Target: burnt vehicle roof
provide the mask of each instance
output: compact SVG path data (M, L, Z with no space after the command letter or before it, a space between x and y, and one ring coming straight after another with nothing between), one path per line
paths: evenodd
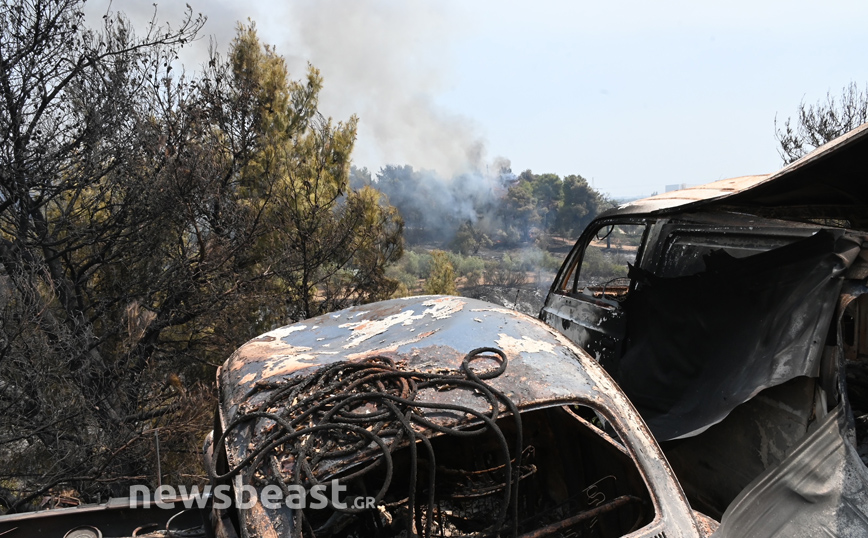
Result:
M810 221L838 219L844 221L844 227L861 230L868 230L868 184L865 180L865 170L868 163L868 122L850 132L822 146L773 174L746 176L723 180L630 202L603 213L601 217L647 214L667 214L697 210L733 209L766 217Z
M289 376L303 376L320 367L341 361L359 361L369 357L383 355L395 360L408 370L431 372L459 369L466 354L481 345L496 346L508 356L509 366L504 374L490 381L493 386L505 393L522 409L541 403L573 400L578 395L594 398L617 391L605 373L590 357L567 339L538 320L512 310L474 299L450 296L424 296L392 300L347 309L273 330L247 342L228 359L221 372L222 405L227 421L233 418L240 403L246 402L255 387L278 381ZM473 368L483 370L494 365L482 360Z

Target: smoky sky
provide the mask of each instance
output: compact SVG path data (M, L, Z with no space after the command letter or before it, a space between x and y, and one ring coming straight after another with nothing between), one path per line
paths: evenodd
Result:
M432 170L447 178L466 173L483 172L486 167L486 145L472 119L449 111L437 103L438 96L449 88L452 65L461 51L450 51L451 43L470 28L454 3L387 0L295 0L290 2L213 1L190 4L194 12L201 12L209 18L201 39L182 53L181 59L187 72L197 71L208 59L208 46L211 41L225 55L239 22L255 21L261 41L275 46L278 53L285 57L292 78L303 78L308 62L319 69L325 80L319 105L322 112L336 121L344 121L354 114L359 117L359 129L353 163L375 171L387 164L409 164L418 169ZM155 10L153 3L131 0L114 0L111 10L127 13L139 33L143 33ZM156 23L176 26L184 10L183 3L163 3L156 6ZM86 13L91 26L98 24L109 4L103 0L86 3Z
M484 145L470 119L449 113L436 105L435 97L448 86L450 74L449 55L440 53L463 29L455 25L456 18L445 4L432 2L312 0L290 2L288 14L296 31L287 34L287 48L293 51L290 68L298 73L306 59L322 71L325 83L321 105L325 112L343 119L353 112L360 117L358 162L373 168L381 164L410 164L419 169L432 169L447 177L480 168L484 157Z

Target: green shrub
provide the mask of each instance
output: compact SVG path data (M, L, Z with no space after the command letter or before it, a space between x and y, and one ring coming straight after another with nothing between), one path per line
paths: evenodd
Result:
M627 267L613 260L612 256L603 253L600 248L590 247L585 250L580 273L580 279L595 282L600 282L627 275Z
M433 294L454 295L458 294L455 282L455 274L454 269L446 253L442 251L435 250L431 252L432 262L432 266L425 284L425 290L426 294Z

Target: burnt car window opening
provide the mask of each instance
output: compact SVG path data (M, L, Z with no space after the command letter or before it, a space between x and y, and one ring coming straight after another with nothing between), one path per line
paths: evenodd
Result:
M629 287L628 268L635 263L646 225L620 223L601 226L590 236L582 252L575 256L566 272L561 284L561 292L598 298L621 300L626 297Z
M801 236L793 235L793 229L776 234L751 232L738 229L704 228L677 229L666 236L663 246L663 250L654 274L661 277L675 277L693 275L706 270L705 257L714 252L723 253L734 258L743 258L780 247L799 239Z
M645 220L633 219L626 221L602 220L587 229L579 239L558 274L540 314L541 319L553 326L589 353L600 363L607 366L617 359L624 334L624 322L622 305L634 287L629 275L629 268L641 263L643 243L650 227Z

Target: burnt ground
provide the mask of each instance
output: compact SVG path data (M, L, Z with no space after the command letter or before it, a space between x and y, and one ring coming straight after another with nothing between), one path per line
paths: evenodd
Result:
M546 296L556 274L553 270L538 269L525 272L524 283L514 286L505 286L493 284L485 284L473 286L463 285L463 278L457 282L460 295L486 301L522 312L533 317L538 317ZM537 243L509 247L497 245L481 248L471 255L481 258L488 263L499 261L505 253L519 260L523 253L534 250L545 250L561 262L572 249L576 239L553 236L546 236L545 240ZM446 245L429 243L412 244L412 248L430 252L439 249L448 249ZM484 276L483 281L488 280L488 276Z
M460 292L462 296L483 300L515 310L534 317L538 316L549 288L540 288L534 285L530 285L519 287L511 287L492 285L480 285L472 287L462 288Z

